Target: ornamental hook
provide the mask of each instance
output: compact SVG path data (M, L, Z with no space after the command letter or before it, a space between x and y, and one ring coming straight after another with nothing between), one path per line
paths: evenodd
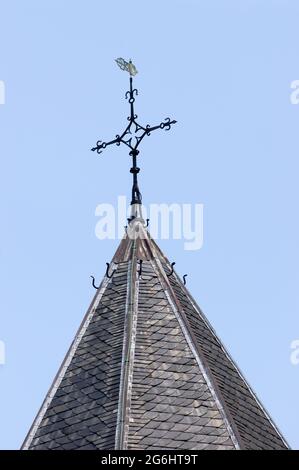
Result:
M169 277L173 274L174 270L174 268L173 268L176 263L175 262L171 263L171 272L166 275Z
M92 285L96 290L100 287L95 285L95 280L94 276L90 276L92 279Z
M140 278L142 274L142 266L143 260L141 259L139 260L139 264L138 277Z
M112 277L114 274L116 270L113 270L112 274L110 276L109 273L110 263L106 262L106 267L107 265L106 271L106 275L109 279L112 278Z
M186 284L186 280L187 274L185 274L184 276L183 274L183 280L185 286Z

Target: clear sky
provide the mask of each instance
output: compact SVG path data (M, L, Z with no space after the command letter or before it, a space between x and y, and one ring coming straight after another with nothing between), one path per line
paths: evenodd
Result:
M298 141L299 107L290 103L290 83L299 78L299 4L297 0L181 0L153 1L45 0L0 0L0 79L5 82L6 102L0 106L1 201L1 306L0 339L6 345L6 364L0 366L0 449L14 449L19 447L44 397L94 293L89 276L93 273L100 280L119 240L99 241L95 235L95 208L100 203L115 203L118 195L129 195L131 181L129 156L124 148L107 149L100 157L89 150L99 138L109 139L122 129L129 110L123 96L128 87L128 76L113 63L116 57L132 58L139 72L134 82L140 92L135 106L141 122L155 124L169 115L179 121L169 133L158 132L144 143L138 166L142 168L140 183L145 203L204 203L204 244L200 251L185 251L182 240L163 240L158 242L171 261L175 259L178 274L188 273L188 287L271 415L293 448L299 448L299 367L290 362L291 342L299 338L298 172L299 168Z

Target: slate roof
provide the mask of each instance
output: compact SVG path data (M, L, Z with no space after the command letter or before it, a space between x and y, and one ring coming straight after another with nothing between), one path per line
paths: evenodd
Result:
M170 277L171 265L144 227L142 220L136 219L129 225L141 235L136 240L126 236L122 241L112 261L111 270L116 270L111 278L105 277L97 292L47 396L25 440L22 449L150 449L154 450L187 449L197 450L270 449L287 449L287 444L247 383L192 297L175 272ZM142 260L142 274L139 276L140 260Z

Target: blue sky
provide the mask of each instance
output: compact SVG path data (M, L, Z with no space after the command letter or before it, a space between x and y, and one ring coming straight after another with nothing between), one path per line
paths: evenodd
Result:
M296 0L156 1L148 2L44 0L1 0L0 79L5 82L6 104L0 105L1 205L1 304L0 339L6 344L6 365L0 365L0 449L14 449L19 447L44 397L94 293L90 283L90 273L100 279L118 244L118 240L100 241L95 237L95 207L102 202L116 204L117 195L130 195L129 158L125 149L111 148L99 157L89 150L99 138L109 139L122 129L128 110L124 97L129 78L114 64L115 57L133 58L139 72L134 81L139 90L136 109L142 123L157 124L168 115L179 121L169 134L157 133L145 142L139 159L140 181L144 203L204 203L204 244L200 251L185 251L182 240L162 240L158 243L171 260L175 260L178 274L188 273L188 287L271 415L293 448L299 448L298 424L299 367L290 362L291 342L299 338L298 299L299 262L298 185L298 137L299 106L290 104L291 82L299 78L299 33L298 24L299 4Z

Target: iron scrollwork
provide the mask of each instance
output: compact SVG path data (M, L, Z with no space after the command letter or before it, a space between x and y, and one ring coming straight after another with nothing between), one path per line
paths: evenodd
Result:
M133 175L132 199L131 204L142 204L142 197L138 185L137 176L140 170L137 165L137 157L139 153L139 147L145 136L150 136L151 132L159 129L163 129L166 131L170 130L171 126L177 122L176 120L170 120L170 118L166 118L159 124L155 126L146 125L145 127L137 122L138 117L134 110L134 106L135 98L138 94L138 90L133 87L133 80L131 75L130 78L130 89L126 92L125 97L128 101L130 105L130 115L127 119L129 122L127 126L122 134L116 134L115 138L108 142L99 140L91 150L101 154L104 149L109 146L115 144L118 146L122 144L126 145L130 150L129 154L132 158L132 167L130 171Z

